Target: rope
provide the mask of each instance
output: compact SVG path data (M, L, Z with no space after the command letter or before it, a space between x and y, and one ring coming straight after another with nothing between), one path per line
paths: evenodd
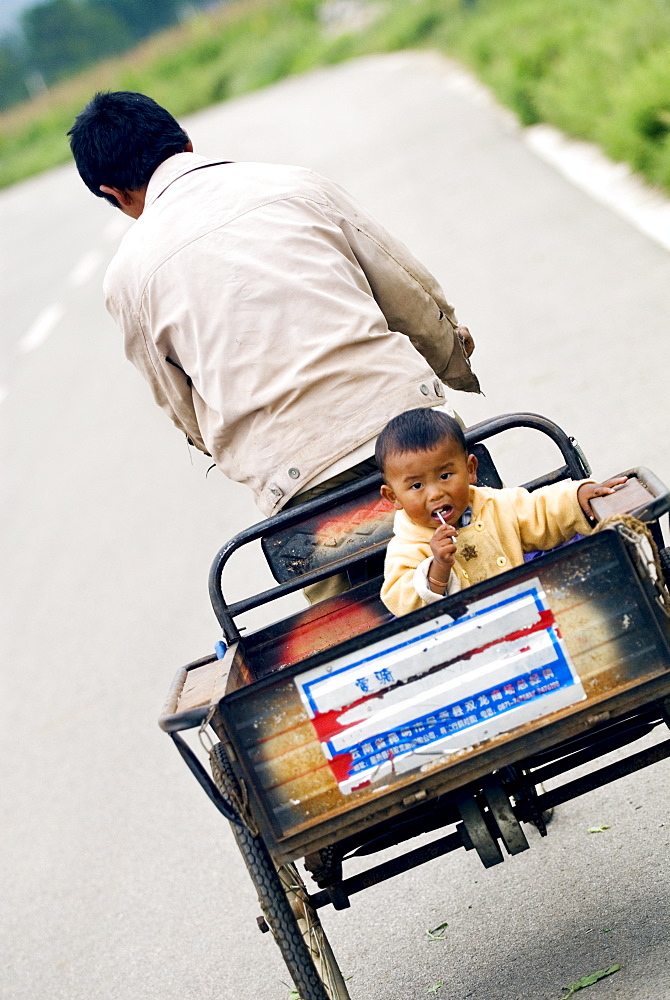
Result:
M670 592L665 582L665 577L657 545L648 526L637 518L629 514L612 514L596 524L592 534L605 529L614 529L629 543L635 546L642 563L646 568L655 588L657 601L666 617L670 618Z
M258 836L259 831L250 813L248 797L244 782L236 783L237 787L230 781L221 766L213 750L210 754L210 760L214 782L224 796L228 798L232 803L238 816L253 836ZM241 793L238 793L238 787Z

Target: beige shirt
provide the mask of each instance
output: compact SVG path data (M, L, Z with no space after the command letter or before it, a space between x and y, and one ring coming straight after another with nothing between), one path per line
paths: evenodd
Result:
M211 455L225 476L249 485L263 514L270 516L323 471L378 434L388 420L406 409L443 403L445 394L439 379L455 389L480 390L454 332L455 314L433 276L337 185L303 168L253 163L214 163L192 153L180 153L161 163L149 182L143 214L125 236L105 278L106 306L124 333L126 354L148 381L156 401L197 447Z
M377 435L357 448L345 457L324 470L304 485L304 490L308 491L319 484L344 472L357 464L373 458L375 453ZM457 419L461 418L446 404L434 406L434 408Z

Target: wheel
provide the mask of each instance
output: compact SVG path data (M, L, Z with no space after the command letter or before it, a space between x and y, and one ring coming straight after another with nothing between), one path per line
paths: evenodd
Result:
M257 892L262 911L278 945L301 1000L350 1000L349 993L316 911L310 906L307 890L294 863L276 866L261 837L253 835L247 827L231 824L235 838ZM215 781L225 795L239 802L239 791L236 779L223 745L219 743L212 749L212 770Z
M542 811L537 804L538 794L544 793L545 789L542 783L534 784L532 772L523 767L516 765L511 765L502 769L500 773L506 794L512 795L517 805L519 818L534 825L542 837L547 836L547 827L553 817L554 811L553 807Z
M310 955L311 961L315 967L329 1000L350 1000L349 993L317 913L310 905L305 885L295 865L287 864L278 868L277 872L292 911ZM307 995L300 994L304 1000L308 1000Z

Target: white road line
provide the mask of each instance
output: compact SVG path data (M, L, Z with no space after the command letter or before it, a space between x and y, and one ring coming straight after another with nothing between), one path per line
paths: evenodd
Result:
M670 250L670 200L667 195L647 184L626 165L610 161L599 148L592 144L568 138L558 130L548 125L537 125L525 129L522 133L525 142L536 155L550 164L577 187L628 221L667 250Z
M670 198L666 192L652 186L625 164L613 162L594 144L570 138L552 126L544 124L522 127L512 112L498 103L490 90L468 71L459 65L447 62L446 82L449 89L462 93L476 104L487 108L496 114L506 130L520 135L522 141L536 156L549 164L576 187L623 218L666 250L670 250Z
M23 353L27 353L39 347L48 337L65 314L65 307L60 303L52 303L40 312L28 330L18 343L18 350Z
M98 268L102 261L102 254L94 250L83 255L71 271L68 280L72 286L79 287L85 284L93 275Z

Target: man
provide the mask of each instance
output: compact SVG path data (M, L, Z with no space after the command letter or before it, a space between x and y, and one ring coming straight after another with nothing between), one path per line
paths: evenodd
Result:
M433 276L340 188L303 167L207 160L195 154L188 136L169 113L143 94L117 92L97 94L80 114L68 134L78 170L89 189L138 221L124 238L105 278L106 305L124 334L126 354L148 381L155 399L195 446L212 457L225 476L248 485L266 517L323 489L371 470L376 436L391 417L407 409L445 404L443 382L456 389L480 391L467 359L474 346L466 327L457 327L454 312Z

